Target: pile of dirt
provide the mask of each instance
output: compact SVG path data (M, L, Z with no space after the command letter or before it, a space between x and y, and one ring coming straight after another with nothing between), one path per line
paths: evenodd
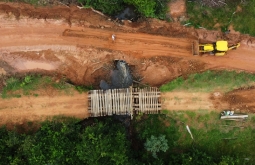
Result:
M180 76L183 76L184 78L188 75L194 73L205 71L208 67L205 63L195 60L187 60L183 58L172 57L160 56L156 56L158 57L153 57L143 61L141 66L140 67L139 71L140 69L139 75L143 75L143 79L142 82L145 83L149 83L150 85L158 87Z
M105 18L100 15L94 14L94 12L90 9L80 9L75 6L55 6L48 8L50 7L36 7L28 4L22 3L7 3L1 2L0 5L0 13L8 14L6 15L10 19L15 19L17 20L25 18L44 19L44 20L57 19L62 19L71 26L73 24L78 24L81 26L87 26L91 25L96 26L100 26L100 24L113 25L113 23L109 21ZM96 25L95 22L99 22ZM85 20L87 21L82 21Z
M228 93L223 97L222 102L225 102L229 104L229 108L232 109L237 110L241 110L241 112L252 113L254 113L255 111L255 86L248 88L242 88L232 91Z
M186 16L186 1L184 0L173 0L168 4L170 12L167 15L168 17L174 21L179 21L181 22L186 20L187 19Z
M224 94L220 92L215 92L211 94L210 99L211 100L213 104L215 109L222 110L232 110L237 111L243 113L254 113L255 111L255 88L253 85L252 87L246 88L242 88L234 90L225 94Z

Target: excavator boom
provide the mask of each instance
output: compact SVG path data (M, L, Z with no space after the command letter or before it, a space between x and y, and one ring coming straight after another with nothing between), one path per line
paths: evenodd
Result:
M238 44L233 45L228 48L228 50L232 50L238 48L240 45L240 43L236 43Z

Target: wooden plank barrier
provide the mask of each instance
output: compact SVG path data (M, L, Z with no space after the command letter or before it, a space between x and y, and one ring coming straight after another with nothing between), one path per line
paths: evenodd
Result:
M160 92L158 88L156 88L152 87L140 89L142 88L134 88L130 87L130 88L115 89L105 90L93 90L89 91L89 108L88 106L89 112L91 117L106 116L110 116L114 114L117 115L130 115L132 119L134 113L135 114L145 113L148 114L154 114L159 113L161 109L160 96Z
M133 88L134 92L133 96L135 101L134 102L134 113L141 113L154 114L159 113L160 109L161 111L160 96L160 92L158 88L150 87L151 88L137 89Z

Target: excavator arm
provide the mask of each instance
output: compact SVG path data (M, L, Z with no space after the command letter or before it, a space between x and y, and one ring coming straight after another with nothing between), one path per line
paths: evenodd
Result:
M240 45L240 43L236 43L238 44L233 45L228 48L228 50L232 50L238 48Z

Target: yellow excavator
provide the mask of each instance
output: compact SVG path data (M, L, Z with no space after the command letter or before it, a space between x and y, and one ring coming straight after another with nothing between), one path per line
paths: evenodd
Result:
M227 52L228 50L232 50L238 48L240 45L240 43L238 43L229 47L228 44L228 42L223 40L220 40L216 42L211 44L199 44L199 42L197 41L193 42L192 48L193 54L194 55L199 55L208 54L218 56L224 56Z

